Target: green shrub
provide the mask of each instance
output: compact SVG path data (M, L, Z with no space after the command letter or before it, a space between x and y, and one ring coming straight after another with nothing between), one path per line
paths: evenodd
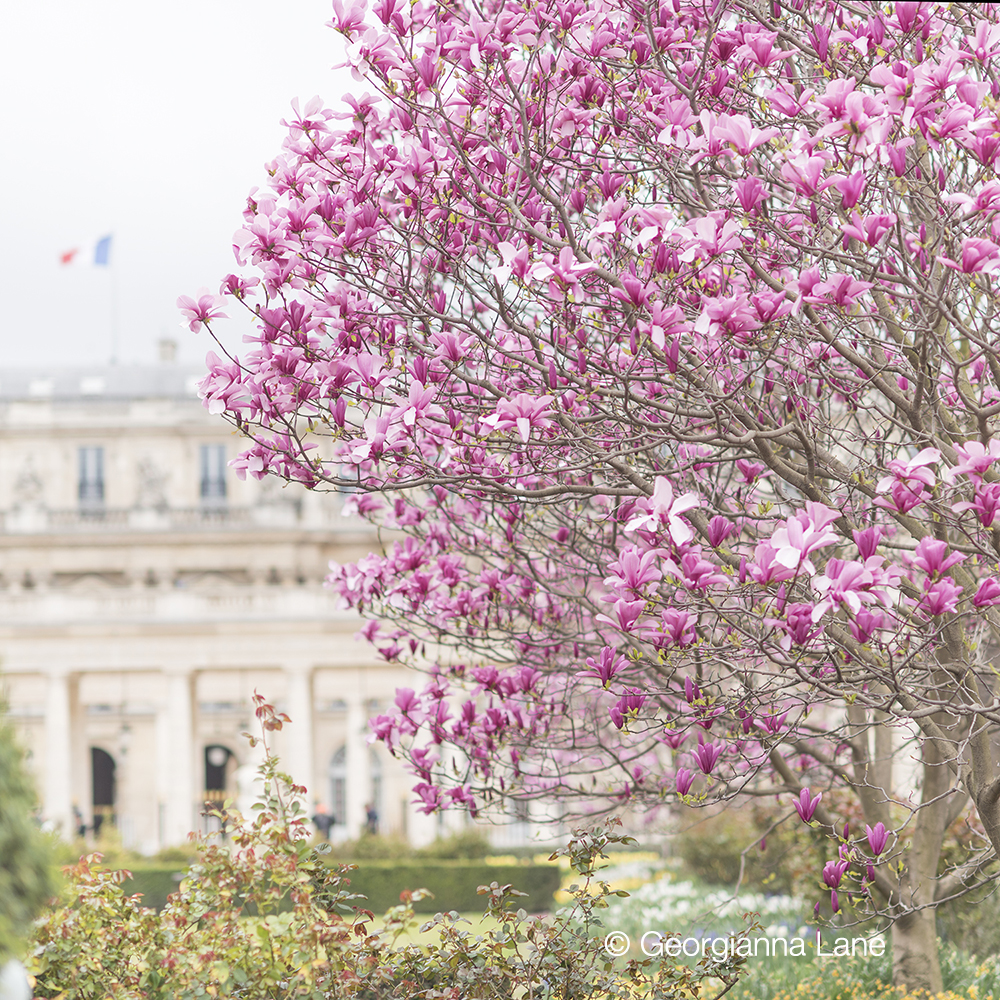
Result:
M711 885L735 886L739 879L742 887L792 895L811 890L825 861L824 846L817 842L808 828L796 823L775 824L776 814L766 809L754 805L738 810L728 809L717 813L685 811L674 843L676 852L684 861L686 872Z
M198 845L190 841L183 844L170 846L163 848L158 852L145 860L150 867L157 866L167 867L171 866L185 868L194 863L198 860Z
M494 928L475 936L461 929L457 913L438 913L423 929L437 929L439 944L398 945L416 923L408 900L391 909L376 933L373 918L346 889L347 866L330 867L320 849L309 843L306 814L292 784L268 751L261 767L263 791L252 821L227 812L232 849L205 841L200 857L160 913L144 907L122 890L127 873L100 870L97 855L84 858L71 870L62 904L37 923L28 962L38 1000L191 1000L211 997L217 1000L392 1000L460 997L464 1000L487 1000L523 996L581 1000L645 996L661 998L696 995L711 975L730 985L737 979L740 960L712 962L696 969L645 962L619 968L607 957L595 925L612 891L596 875L605 848L620 839L611 826L577 834L564 852L580 877L573 906L544 921L516 908L521 893L495 879L481 887ZM256 710L265 731L280 727L281 719L260 699Z
M332 857L345 862L354 862L366 860L405 860L413 857L414 852L412 847L404 838L379 834L363 833L358 839L350 841L344 841L330 847Z
M0 966L13 955L20 953L24 937L32 921L43 905L57 890L48 840L33 820L36 803L34 791L23 766L23 754L14 739L12 732L0 716Z
M957 944L973 955L984 956L1000 954L1000 895L993 884L986 890L981 889L943 904L936 911L937 931L943 942Z
M489 840L483 832L475 828L469 828L446 837L437 839L427 846L417 849L414 853L416 857L423 858L453 860L483 860L491 851Z
M54 837L52 847L54 860L57 865L63 866L76 864L81 857L95 851L101 853L105 866L128 868L135 864L141 865L149 860L137 852L124 847L119 830L112 823L104 823L97 841L92 844L84 838L77 836L70 840Z
M339 860L354 862L369 860L408 860L416 858L447 860L480 860L486 857L491 851L488 839L484 833L474 827L446 837L439 838L422 848L414 848L405 838L389 835L364 833L355 840L341 842L331 847L331 853Z

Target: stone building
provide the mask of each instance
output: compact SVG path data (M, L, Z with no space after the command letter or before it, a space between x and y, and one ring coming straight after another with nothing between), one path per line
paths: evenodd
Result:
M371 549L368 528L341 515L338 499L267 480L240 482L226 465L241 445L226 424L203 409L195 388L202 371L165 363L152 367L0 372L0 669L10 712L30 755L45 818L64 831L114 821L126 846L149 852L181 840L204 823L204 803L230 796L246 804L256 760L241 732L255 730L251 698L256 689L294 721L274 737L275 750L296 781L309 788L309 805L323 801L335 819L332 837L357 836L373 803L382 831L402 833L417 842L433 838L438 823L411 810L410 776L380 747L367 744L367 719L392 701L396 687L420 683L403 669L380 662L356 635L360 622L321 585L330 560L353 561Z

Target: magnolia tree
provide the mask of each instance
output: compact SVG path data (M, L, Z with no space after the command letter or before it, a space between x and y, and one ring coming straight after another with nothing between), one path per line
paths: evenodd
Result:
M371 9L335 0L332 26L344 36L353 73L376 92L347 98L348 111L296 105L283 154L270 165L271 191L252 194L222 294L252 311L258 331L244 355L209 356L204 402L251 438L237 471L350 492L349 508L393 534L384 552L333 570L331 584L371 621L364 634L391 660L426 654L437 663L424 690L399 690L394 713L372 720L377 737L411 764L423 809L478 808L500 792L561 802L569 810L723 801L739 795L777 796L789 818L829 837L829 861L816 877L834 911L892 920L896 979L939 990L934 907L989 876L1000 844L1000 696L994 663L1000 637L1000 433L1000 357L993 334L1000 253L999 17L995 5L590 0L380 1ZM194 330L220 318L222 299L209 295L180 301Z

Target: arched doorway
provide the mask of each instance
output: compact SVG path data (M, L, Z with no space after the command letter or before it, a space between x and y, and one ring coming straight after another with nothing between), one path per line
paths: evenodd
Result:
M228 798L234 798L236 793L234 777L238 764L236 757L229 748L215 743L204 748L204 797L206 802L220 806Z
M235 775L238 765L237 758L227 746L214 744L205 747L203 757L204 770L203 795L204 805L203 832L221 831L225 836L225 829L217 813L228 799L232 800L236 798Z
M99 835L105 822L115 824L116 784L116 764L113 757L103 749L96 747L90 747L91 756L92 810L92 828L95 836Z

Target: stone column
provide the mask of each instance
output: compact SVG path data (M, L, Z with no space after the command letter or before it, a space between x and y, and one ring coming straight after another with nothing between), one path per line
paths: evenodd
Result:
M347 724L346 741L347 801L346 805L347 835L353 839L360 834L366 821L365 805L370 801L371 791L367 717L363 701L356 694L347 699Z
M304 786L307 790L306 801L307 810L311 808L312 802L317 796L313 778L314 762L312 677L312 671L299 665L285 669L287 713L291 719L291 723L286 725L287 769L295 784Z
M189 671L166 674L167 690L166 704L157 715L158 798L163 808L164 819L161 835L167 846L185 842L190 831L196 828L195 799L195 763L193 722L194 676Z
M45 719L45 744L44 813L46 819L54 823L63 836L68 838L74 835L72 816L72 728L73 714L72 705L78 683L65 670L54 669L48 676Z

